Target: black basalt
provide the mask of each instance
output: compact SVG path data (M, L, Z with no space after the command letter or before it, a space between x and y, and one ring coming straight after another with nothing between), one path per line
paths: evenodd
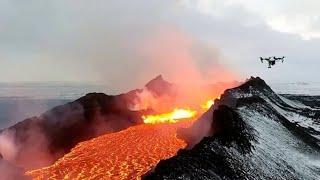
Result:
M216 130L215 135L210 137L205 137L196 145L190 150L180 150L175 157L165 160L159 162L155 169L144 176L143 179L219 179L247 179L246 169L243 167L243 163L234 156L240 154L244 155L251 152L252 146L251 142L255 140L255 137L252 128L248 126L237 112L225 105L221 105L218 109L214 111L213 120L212 124Z

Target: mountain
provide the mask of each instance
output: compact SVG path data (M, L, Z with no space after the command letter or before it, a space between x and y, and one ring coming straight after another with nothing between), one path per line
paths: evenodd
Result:
M188 149L180 150L177 155L169 159L160 161L157 166L143 177L143 179L318 179L320 176L320 143L319 138L320 132L319 123L320 111L302 104L294 102L274 93L272 89L261 79L252 77L245 83L233 89L226 90L219 100L216 100L214 105L194 123L192 127L188 129L182 129L178 135L182 137L190 144Z
M152 112L152 109L138 110L132 110L130 107L139 102L140 94L144 89L137 89L126 93L114 96L110 96L102 93L90 93L74 101L54 108L44 113L40 116L26 119L10 127L0 131L0 151L5 159L16 165L26 169L30 169L42 167L51 164L68 152L78 143L98 136L104 134L120 131L131 126L143 123L141 116ZM160 96L171 93L171 84L164 80L161 75L146 84L146 86L151 93Z
M162 75L160 75L158 76L146 84L145 87L156 96L160 97L167 94L172 95L176 94L175 93L175 89L174 84L172 84L168 82L163 79Z

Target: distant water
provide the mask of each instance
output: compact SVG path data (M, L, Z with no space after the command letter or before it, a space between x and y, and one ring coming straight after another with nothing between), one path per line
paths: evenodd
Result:
M50 109L56 106L61 105L74 100L88 93L93 92L105 92L105 88L103 86L90 84L68 83L56 82L51 83L0 83L0 129L10 126L26 118L30 117L37 116Z
M276 92L280 94L293 94L310 95L320 95L320 82L315 82L309 83L303 82L299 82L297 83L276 83L270 84L271 88Z
M45 82L43 83L0 83L0 129L10 126L26 118L39 115L55 106L61 105L74 100L90 92L106 92L107 90L104 86L100 85L90 84L70 83L60 82ZM275 92L282 94L293 94L316 95L320 95L320 83L275 83L270 85Z

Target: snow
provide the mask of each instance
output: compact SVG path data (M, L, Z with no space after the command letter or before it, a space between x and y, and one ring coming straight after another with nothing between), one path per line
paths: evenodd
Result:
M284 97L280 95L278 95L279 98L287 104L291 106L292 107L299 108L303 108L314 109L310 107L298 102L295 102Z
M314 123L314 119L306 117L296 113L292 112L285 111L285 110L273 103L268 99L264 99L275 109L283 116L290 121L298 124L302 127L307 128L312 128L317 131L320 132L320 125Z
M285 174L298 174L306 179L316 179L319 175L318 171L320 167L320 158L319 153L313 151L310 147L305 145L305 143L298 139L287 129L278 122L254 110L247 108L242 108L238 110L243 118L255 129L258 141L255 145L255 148L252 155L253 163L257 166L262 167L266 174L270 175L270 177L276 176L285 172ZM289 164L293 169L289 168L284 164ZM287 178L278 176L278 178L286 179Z

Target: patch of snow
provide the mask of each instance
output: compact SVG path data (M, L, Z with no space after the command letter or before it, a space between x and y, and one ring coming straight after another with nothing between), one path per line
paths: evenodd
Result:
M262 167L266 174L270 175L270 177L277 177L281 179L287 179L280 174L286 174L297 175L297 174L305 179L316 179L319 177L320 161L320 155L302 141L298 139L287 129L278 122L254 110L244 107L246 108L239 108L238 110L242 117L255 129L258 142L254 144L255 148L252 154L252 160L255 166ZM288 168L289 164L292 168Z
M273 103L268 99L264 99L275 109L283 116L291 122L296 123L302 127L307 128L311 128L319 132L320 132L320 125L315 123L315 120L311 118L303 116L299 114L292 112L285 111L285 110Z
M303 104L302 103L293 101L286 98L280 95L278 95L279 98L287 104L291 106L292 107L299 108L303 108L314 109L310 107Z

